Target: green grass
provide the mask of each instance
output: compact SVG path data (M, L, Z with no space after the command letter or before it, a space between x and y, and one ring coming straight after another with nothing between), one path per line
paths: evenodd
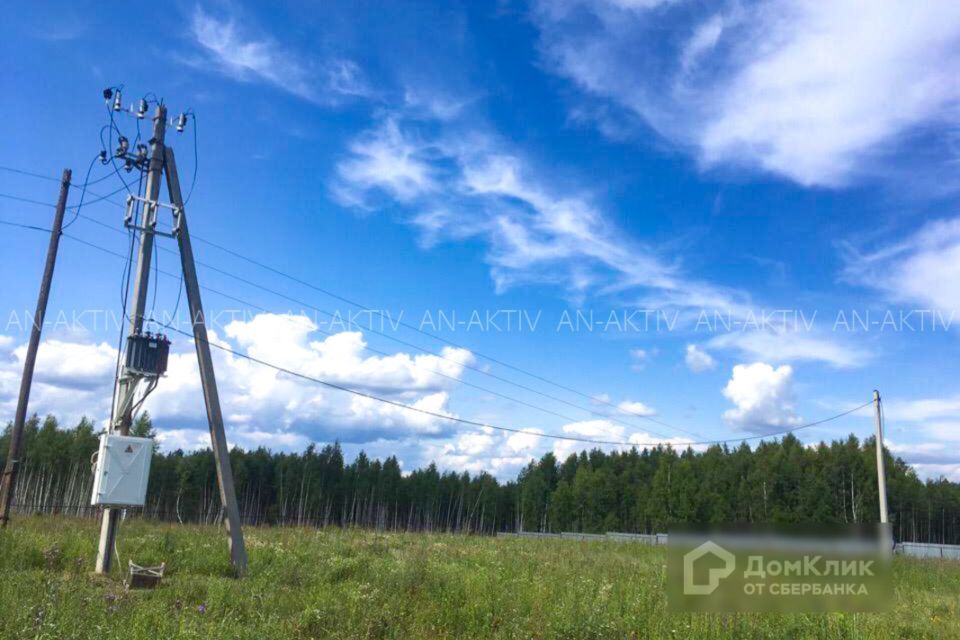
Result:
M244 638L696 638L960 638L960 564L896 559L896 610L883 614L777 615L676 615L667 613L662 594L666 559L663 549L632 544L492 538L334 530L247 528L250 574L243 580L231 579L224 534L220 529L131 521L121 526L119 551L124 567L129 557L142 565L166 561L169 573L155 591L124 592L119 574L107 579L92 574L98 528L95 522L52 517L18 518L0 536L0 638L98 639Z

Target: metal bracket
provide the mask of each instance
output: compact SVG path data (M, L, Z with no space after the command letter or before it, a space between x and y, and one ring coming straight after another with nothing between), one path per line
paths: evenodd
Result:
M138 195L128 194L126 201L126 211L124 219L124 227L131 229L175 239L179 236L181 221L181 207L173 204L150 200ZM134 207L135 202L142 202L145 206L145 211L147 206L155 210L160 207L170 209L172 213L174 221L171 233L156 230L156 217L147 225L137 225L133 223Z

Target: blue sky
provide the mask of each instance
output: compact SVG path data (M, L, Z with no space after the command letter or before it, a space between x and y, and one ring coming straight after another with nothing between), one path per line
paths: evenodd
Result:
M184 184L190 184L197 133L198 179L187 211L193 232L333 293L401 317L403 327L338 326L316 309L348 314L350 305L201 243L201 283L250 303L205 293L217 338L236 350L315 376L443 413L516 428L635 442L746 437L796 426L863 404L878 387L887 401L889 444L924 476L960 477L960 388L950 373L956 370L960 263L958 202L960 9L943 1L910 8L891 3L725 2L586 1L543 3L384 4L288 3L280 7L224 2L116 9L93 3L17 7L0 28L4 66L1 165L55 177L67 165L81 184L108 117L100 91L120 83L128 106L151 91L175 114L192 108L197 117L183 134L170 133ZM407 469L434 460L446 468L488 470L508 478L531 456L576 450L570 443L468 428L357 400L217 354L230 439L240 445L291 449L338 439L351 451L398 455ZM117 332L99 313L119 314L122 261L67 238L62 245L32 408L101 420L108 412ZM23 313L33 309L46 237L8 226L0 238L4 269L0 335L0 410L12 417L24 344ZM205 424L191 344L177 335L170 373L147 403L167 447L203 444ZM123 253L122 209L100 201L82 210L114 231L80 218L69 233ZM55 183L0 169L0 193L53 202ZM808 442L873 431L866 411L801 433ZM51 209L0 197L0 218L48 225ZM178 280L160 274L154 307L159 316L176 307ZM122 186L108 168L94 164L91 191L103 194ZM120 113L116 123L133 138L137 119ZM237 282L230 273L279 291L285 298ZM161 251L159 269L176 271L176 256ZM436 333L459 349L409 328ZM462 323L444 326L439 314Z

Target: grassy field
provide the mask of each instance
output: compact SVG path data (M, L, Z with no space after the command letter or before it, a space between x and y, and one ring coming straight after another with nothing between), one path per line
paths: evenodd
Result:
M0 536L0 638L98 639L239 638L788 638L960 638L960 564L896 559L897 603L889 614L771 615L671 615L662 597L666 555L662 549L633 544L513 539L301 529L247 529L251 574L244 580L231 579L224 535L216 529L133 521L123 524L119 552L125 567L128 557L141 564L168 562L168 576L156 591L124 592L119 576L109 579L92 575L97 529L95 522L52 517L18 518Z

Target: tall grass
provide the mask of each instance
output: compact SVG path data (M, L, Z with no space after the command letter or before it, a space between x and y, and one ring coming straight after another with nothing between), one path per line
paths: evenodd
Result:
M661 548L630 544L373 532L333 529L247 528L250 574L243 580L231 579L224 533L213 527L182 526L136 520L122 525L118 550L124 566L129 558L140 564L167 563L168 571L161 587L153 591L124 592L119 574L107 579L92 574L98 528L93 521L55 517L20 517L0 537L0 638L110 639L227 638L801 638L960 638L960 565L898 558L895 567L897 586L895 610L882 614L780 615L676 615L667 613L663 594L665 555Z

